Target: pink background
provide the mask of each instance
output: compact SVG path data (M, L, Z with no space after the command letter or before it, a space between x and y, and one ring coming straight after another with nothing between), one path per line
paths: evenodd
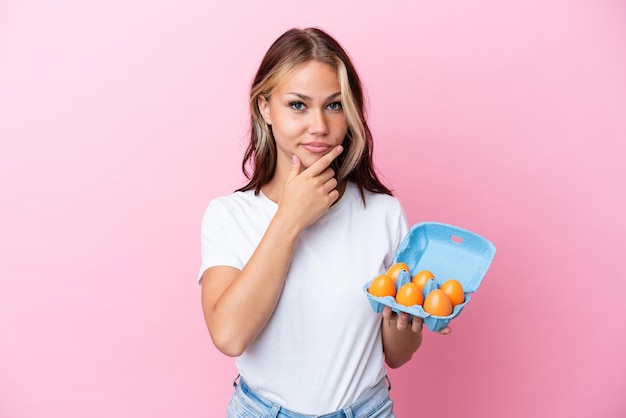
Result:
M419 1L377 2L348 1L290 2L112 0L107 2L6 0L0 3L0 411L2 418L69 417L223 417L235 372L233 362L212 346L202 318L196 276L199 265L199 230L201 213L210 199L241 186L240 159L246 142L246 100L250 80L266 48L280 33L293 26L321 26L337 37L352 55L367 88L378 169L403 203L411 223L429 220L455 224L487 236L499 248L491 269L448 337L426 333L423 347L406 367L390 372L399 417L626 417L626 341L624 259L626 252L626 152L626 5L620 0Z

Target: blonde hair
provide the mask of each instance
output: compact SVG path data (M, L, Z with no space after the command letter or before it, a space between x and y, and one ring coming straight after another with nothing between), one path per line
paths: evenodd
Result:
M344 151L332 164L338 180L352 180L357 184L363 198L363 189L379 193L392 194L379 180L373 167L372 158L372 136L365 119L363 90L357 73L349 57L337 41L319 28L309 28L305 29L291 29L279 37L268 50L263 59L252 84L249 101L251 120L250 141L242 163L242 170L250 182L240 190L254 190L257 194L263 185L270 181L274 174L277 156L276 147L271 128L262 117L258 103L259 97L264 97L269 100L272 90L292 73L296 67L309 61L314 60L331 65L335 70L340 84L342 108L348 125L348 130L343 142Z

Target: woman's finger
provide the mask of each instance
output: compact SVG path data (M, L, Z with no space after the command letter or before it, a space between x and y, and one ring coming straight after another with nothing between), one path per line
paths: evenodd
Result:
M446 327L441 330L437 332L442 335L447 335L451 333L451 331L452 331L450 327Z
M386 320L392 320L393 318L393 312L391 307L387 306L385 306L383 310L383 319Z
M335 147L330 151L315 162L307 169L305 170L314 176L316 176L320 174L329 167L332 162L336 157L340 155L344 148L340 145Z
M418 317L414 316L412 320L411 327L413 332L415 333L419 333L422 331L423 327L423 319Z
M409 325L409 314L405 312L401 312L398 316L397 318L397 322L396 326L399 331L403 331L407 329Z

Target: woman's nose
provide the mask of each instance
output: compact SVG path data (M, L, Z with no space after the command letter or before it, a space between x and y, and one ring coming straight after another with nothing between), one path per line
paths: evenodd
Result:
M319 135L324 135L328 133L328 126L325 115L324 115L323 111L314 111L310 113L311 117L309 124L309 133Z

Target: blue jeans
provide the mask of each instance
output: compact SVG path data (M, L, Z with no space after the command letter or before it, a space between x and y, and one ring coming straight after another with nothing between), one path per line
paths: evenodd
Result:
M288 410L275 403L264 398L255 392L241 379L238 384L234 383L236 389L227 409L227 418L310 418L314 417L321 418L395 418L393 411L393 403L389 396L390 386L386 385L387 376L351 405L332 413L320 416L304 415Z

